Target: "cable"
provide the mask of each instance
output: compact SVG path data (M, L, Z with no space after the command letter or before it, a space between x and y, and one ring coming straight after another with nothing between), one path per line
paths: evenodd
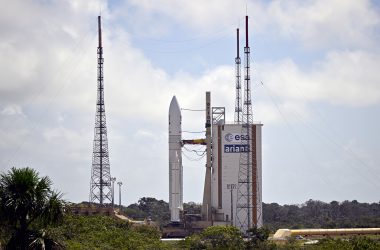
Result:
M380 176L379 175L374 168L373 168L361 159L355 154L350 150L347 149L318 127L313 125L312 123L306 121L306 119L300 114L296 111L292 111L297 117L300 122L307 126L311 130L318 136L325 139L331 145L345 153L360 163L370 171L372 175L378 176ZM351 165L353 170L355 168L358 173L364 178L366 179L374 185L377 186L377 181L376 184L371 180L367 177L363 175L362 170L360 169L354 164L350 161L350 165ZM302 96L302 94L301 90L297 88L297 85L296 87L301 94ZM334 151L338 154L340 153L335 150ZM308 99L305 97L304 95L305 99Z
M270 93L271 93L275 96L276 96L268 87L261 82L261 83L265 90L267 90L270 97L270 98L286 124L289 128L293 135L301 145L303 150L305 151L306 155L313 164L314 166L315 164L311 159L310 154L306 149L305 145L297 135L286 118L286 117L282 112L279 106L273 97ZM329 139L329 137L319 130L305 121L306 120L302 118L300 114L295 111L293 112L297 117L299 121L300 121L315 133L320 136L324 135L325 139ZM357 172L361 177L365 179L372 184L372 185L376 187L380 187L379 184L374 182L366 176L364 175L360 169L356 169L358 167L350 162L351 168L357 170ZM331 140L328 140L330 143L335 141ZM334 143L336 147L337 146L342 147L335 143ZM320 178L325 181L324 178Z
M309 151L308 151L306 146L298 136L296 133L288 120L281 110L279 106L272 95L269 93L271 92L269 88L268 88L263 84L261 85L265 87L263 88L268 91L269 96L272 102L276 108L282 118L285 122L286 125L296 140L300 145L306 156L308 161L313 165L317 167L317 166L310 155ZM314 174L319 176L320 179L327 185L333 188L339 193L341 194L339 190L338 190L333 186L323 177L325 176L320 175L319 172L315 171L316 168L312 168Z
M191 109L181 108L181 110L188 111L207 111L204 109Z
M204 133L207 131L182 131L182 133Z
M193 150L189 149L185 146L183 146L184 149L189 152L193 152L199 156L204 156L204 155L206 152L206 150ZM199 154L197 153L201 152L201 154Z
M186 158L191 161L199 161L204 158L205 154L202 156L196 159L194 158L192 158L188 156L183 152L185 151L182 151L182 153L185 157Z
M74 82L68 80L72 77L73 73L79 69L78 64L80 64L83 59L83 56L92 48L88 46L83 48L91 38L91 33L93 32L88 32L79 42L75 44L75 47L71 57L66 57L65 60L59 68L61 69L66 68L69 69L65 71L61 70L57 72L52 79L52 83L60 79L59 83L62 83L62 85L58 85L58 89L56 89L55 93L51 95L42 111L37 115L39 121L43 117L51 107L57 97L62 91L66 87ZM46 88L47 84L44 84L34 96L27 102L26 106L32 106L42 95ZM25 138L22 142L17 145L16 149L10 156L8 163L10 166L15 160L16 156L27 141ZM36 122L31 121L27 116L25 116L31 126L30 134L34 134L39 126ZM68 64L73 67L66 67L67 63ZM76 64L70 62L75 60Z
M200 152L204 150L205 145L193 144L187 144L182 147L190 147L194 148L195 151Z
M333 132L330 134L337 136L339 140L336 140L330 136L326 133L325 134L322 130L315 126L314 127L312 123L304 123L308 125L308 126L312 128L321 135L328 141L346 153L360 163L365 167L368 169L369 167L373 172L371 173L373 173L379 177L379 175L373 167L368 164L359 157L351 150L343 146L341 142L342 141L342 137L337 133L336 129L333 128L332 123L328 123L323 117L318 110L313 107L313 105L311 105L311 106L314 111L318 116L327 129L329 129ZM295 85L294 85L300 94L306 99L306 96L297 85L295 82Z

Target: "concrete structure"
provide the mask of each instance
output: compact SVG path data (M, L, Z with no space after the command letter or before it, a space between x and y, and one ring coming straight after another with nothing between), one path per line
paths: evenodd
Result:
M179 223L182 206L182 175L181 144L197 144L206 145L206 156L207 154L203 199L200 220L191 220L191 227L199 226L206 227L212 225L232 225L238 227L245 235L248 229L262 226L262 169L261 132L262 124L254 124L253 119L250 79L250 49L248 41L248 16L245 16L245 32L246 30L244 53L244 89L241 85L241 72L239 50L239 30L237 30L237 55L235 59L236 67L236 83L235 124L225 124L225 107L211 107L211 93L206 91L205 119L206 139L181 141L181 115L177 100L173 97L169 111L169 197L169 204L171 212L171 220ZM187 222L186 217L183 222Z
M212 192L211 185L212 167L211 146L212 142L211 121L211 93L206 91L206 107L205 111L206 117L205 115L206 141L206 169L204 185L203 200L202 206L201 210L202 220L207 221L212 221Z
M244 140L247 135L241 134L242 128L242 124L213 124L212 129L212 154L213 158L212 165L212 196L213 224L220 224L237 226L237 193L240 153L251 148L253 159L251 169L252 188L251 211L251 217L252 221L251 225L256 225L260 228L263 224L262 217L262 147L261 136L262 124L250 124L251 138ZM250 145L244 144L248 141Z
M181 133L181 112L177 100L174 95L170 103L169 112L169 177L169 208L171 212L171 222L180 222L180 213L183 209L183 180L182 159L181 142L182 138Z
M249 124L247 129L242 127L247 124L225 124L225 107L211 107L211 96L210 92L206 92L205 124L206 132L206 139L181 140L181 114L177 99L173 97L169 110L169 206L171 213L171 222L180 222L186 224L187 220L180 215L183 208L183 176L181 151L181 147L185 144L192 144L205 145L207 157L202 209L199 218L191 218L191 223L187 223L190 228L206 227L213 225L231 225L239 227L245 233L248 228L241 228L238 219L246 217L249 210L250 216L250 223L245 223L254 226L261 227L263 223L262 214L262 124L258 123ZM249 154L251 158L249 168L250 195L249 204L245 210L239 209L238 198L238 191L241 155L242 153ZM242 131L250 131L246 135Z

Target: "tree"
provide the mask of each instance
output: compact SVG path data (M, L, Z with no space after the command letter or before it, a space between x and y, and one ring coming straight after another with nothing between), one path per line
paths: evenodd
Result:
M11 229L11 237L6 247L12 249L25 249L32 244L35 244L45 237L46 235L40 230L49 225L59 223L62 219L64 214L65 202L62 198L61 194L52 190L52 181L46 176L41 178L36 171L30 168L13 168L7 173L0 174L0 221Z
M380 244L375 238L373 239L363 236L359 236L361 237L354 236L356 237L346 239L338 238L335 239L331 238L326 238L319 240L319 242L313 247L310 248L313 249L326 249L326 250L330 249L335 250L335 249L339 249L366 250L376 250L380 249Z
M158 200L154 198L150 197L144 197L139 199L138 203L132 204L127 207L124 211L130 218L142 220L146 218L149 218L156 222L161 226L167 224L170 220L170 212L168 203L162 200Z
M231 226L211 226L207 228L201 233L192 235L186 238L183 242L179 242L178 247L186 249L244 249L245 247L244 241L240 230L235 227Z
M380 223L380 203L359 203L357 200L340 202L334 201L327 203L315 200L309 200L301 205L279 205L276 203L267 204L263 203L263 218L265 226L274 231L280 228L289 228L293 229L300 228L335 228L358 227L362 228L369 227L378 227Z
M242 249L244 245L243 237L242 236L240 230L235 227L231 226L213 226L206 228L201 234L202 239L210 243L211 243L213 249L217 248L222 249Z
M255 227L248 230L250 236L248 241L247 242L247 247L250 249L272 249L273 246L269 244L267 244L267 240L269 236L270 232L270 230L269 229L264 227L260 228Z
M186 213L191 214L201 214L201 209L202 205L194 202L189 202L187 203L183 203L183 208L185 212L186 210Z
M119 249L167 249L164 244L160 239L160 233L157 228L146 225L133 225L130 223L111 216L97 215L81 216L83 215L71 215L69 214L64 216L64 222L59 226L51 228L52 233L61 238L61 241L67 249L100 249L104 250Z

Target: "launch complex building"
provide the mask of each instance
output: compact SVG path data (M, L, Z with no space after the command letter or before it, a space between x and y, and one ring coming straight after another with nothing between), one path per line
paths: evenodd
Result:
M248 15L246 17L243 77L241 77L241 62L239 54L239 29L237 29L237 52L235 60L236 72L236 90L234 122L230 124L225 122L225 107L211 107L211 93L206 91L205 110L205 138L190 140L182 140L182 121L181 110L175 96L172 100L169 109L169 204L172 225L181 225L189 232L202 229L212 225L232 225L238 227L242 232L246 233L248 229L262 226L262 182L261 171L262 167L261 138L262 124L253 123L250 83L250 49L248 43ZM95 118L95 125L89 202L94 203L99 202L101 207L108 201L114 204L114 183L116 179L111 177L109 158L104 97L103 66L104 62L102 40L101 17L98 15L97 82L97 98ZM182 148L186 144L200 144L206 146L206 166L202 207L201 214L195 215L186 214L183 210L183 181ZM118 182L119 188L123 183Z
M181 110L175 95L172 99L169 109L169 204L171 215L171 223L163 228L163 236L172 237L188 235L192 232L201 230L212 225L230 225L238 227L246 236L249 228L261 227L263 223L262 216L262 124L253 122L253 115L251 101L250 78L250 50L248 42L248 15L245 20L244 75L241 83L241 60L239 54L239 29L237 29L237 53L235 58L236 76L236 92L234 116L234 123L225 123L225 107L211 107L211 93L206 91L205 112L205 123L206 133L204 139L182 140L182 121ZM104 94L103 67L104 63L102 41L101 16L98 16L97 80L97 95L90 189L90 205L98 202L98 206L79 207L72 207L73 213L90 214L113 214L122 219L129 219L121 215L117 215L113 209L114 203L114 187L115 177L111 177L108 147ZM183 182L182 149L185 144L198 144L206 146L206 166L202 207L201 214L187 214L183 209ZM297 230L279 229L273 238L280 240L292 235L319 236L378 234L379 228L347 229L301 229ZM120 193L122 182L118 182L119 188L119 205L121 208L121 197ZM106 205L107 201L111 202L112 207ZM141 223L136 221L128 220L133 223Z
M237 29L237 52L235 60L236 74L236 90L234 122L230 124L225 122L225 107L211 107L211 93L206 91L205 106L205 138L190 140L182 140L182 119L181 110L175 95L170 103L169 112L169 206L171 214L171 225L182 226L185 232L200 230L212 225L232 225L238 227L243 233L247 233L248 229L262 226L262 165L261 136L262 124L253 122L253 117L251 101L250 72L250 50L248 40L248 15L245 19L245 36L243 77L241 77L241 60L239 54L239 29ZM98 15L97 82L97 98L95 118L95 125L90 190L90 203L98 202L102 207L108 200L114 205L114 183L116 179L111 177L110 170L107 134L104 97L103 66L104 62L102 42L101 17ZM183 181L182 148L185 144L198 144L206 146L206 167L201 214L194 215L186 214L183 210ZM119 188L123 183L118 182Z
M250 82L250 49L248 45L248 16L246 16L246 32L244 52L244 72L243 83L241 85L239 47L239 29L237 29L237 55L235 59L236 71L236 94L234 123L225 123L225 107L211 107L211 93L206 91L205 114L205 121L206 135L204 139L182 140L181 111L176 97L174 95L169 108L169 202L172 223L184 224L191 228L203 228L213 225L232 225L238 227L244 234L249 228L262 227L262 123L253 123L252 114ZM200 144L206 146L206 168L204 186L202 209L201 213L198 217L194 215L190 218L183 213L183 180L182 157L182 147L186 144Z

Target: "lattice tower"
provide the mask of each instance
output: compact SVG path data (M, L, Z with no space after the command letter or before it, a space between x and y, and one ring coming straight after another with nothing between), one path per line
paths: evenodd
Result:
M112 202L112 195L111 182L110 167L107 135L106 120L104 97L103 67L104 60L103 55L101 24L101 17L98 15L98 37L97 60L97 97L95 121L92 164L90 191L90 202L98 202L102 205L106 201Z
M254 151L252 148L252 137L250 129L251 129L253 121L252 107L251 102L250 77L250 49L248 41L248 16L246 16L246 43L244 49L244 96L242 122L242 130L241 134L245 135L241 141L242 145L246 145L245 150L240 152L238 181L237 200L236 219L237 227L239 227L242 232L247 232L248 228L252 228L252 214L253 206L252 201L253 197L252 190L252 159Z
M236 92L235 107L235 111L234 120L235 124L241 124L242 122L242 111L241 84L241 61L239 53L239 29L237 29L237 55L235 58L235 63L236 83Z

